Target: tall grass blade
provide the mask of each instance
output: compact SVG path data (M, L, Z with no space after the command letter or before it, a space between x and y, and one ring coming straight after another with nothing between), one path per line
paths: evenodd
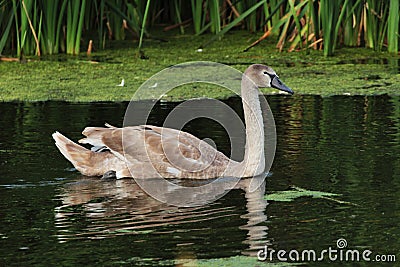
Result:
M95 12L97 15L97 21L98 25L97 26L98 40L99 48L100 46L103 50L105 48L104 35L105 37L104 18L104 13L105 5L104 1L106 0L100 0L100 4L96 1L94 1L94 4Z
M127 22L132 29L137 33L138 33L141 31L140 22L136 20L136 18L134 15L130 16L127 14L126 14L118 7L111 1L105 1L105 5L108 7L119 16L127 21ZM129 11L129 13L137 12L138 11L132 4L128 3L126 3L126 5Z
M110 35L110 39L111 37L115 40L124 40L125 38L125 31L123 25L123 18L117 14L113 12L108 12L107 15L108 26L110 30L111 28ZM122 13L126 14L126 7L123 1L119 0L113 0L114 4L120 9Z
M55 53L58 53L60 46L60 41L61 37L60 37L63 20L64 16L65 16L65 12L67 5L68 0L63 0L61 7L59 11L59 15L57 20L57 24L55 40ZM62 50L64 51L65 49L64 44Z
M296 10L294 4L295 0L289 0L290 10L291 13L295 22L297 30L299 35L299 39L301 39L301 26L300 22L296 13ZM302 49L302 43L300 40L300 46ZM307 2L305 1L304 1L305 3Z
M201 30L202 20L202 5L203 1L201 0L191 0L191 5L193 21L194 30L195 34L199 34Z
M139 51L141 50L145 29L147 17L149 10L151 0L147 0L147 2L145 10L141 27L140 36L138 47Z
M235 26L250 14L256 10L258 8L263 5L266 1L267 0L262 0L252 7L250 8L246 11L242 13L240 17L238 17L225 27L218 33L207 42L200 46L200 47L204 47L219 38Z
M278 4L272 5L272 4L270 5L274 7L273 9L269 14L268 12L268 17L267 15L263 26L267 25L267 23L271 21L271 27L274 26L279 22L280 18L279 13L277 12L286 1L287 0L281 0ZM273 2L275 1L270 1Z
M24 13L25 11L25 15L24 17L28 24L30 28L34 38L34 40L36 44L36 53L39 57L40 55L40 47L38 37L37 37L35 29L30 18L28 10L24 0L21 1L21 2L23 9ZM32 2L30 1L26 1L31 4L28 6L32 7ZM36 18L36 16L33 17Z
M80 48L80 44L82 31L85 11L86 0L71 0L68 2L67 13L67 26L66 30L67 32L67 37L66 44L67 54L75 55L79 54Z
M347 4L345 8L342 8L342 10L345 9L346 14L345 16L346 18L343 24L343 39L344 45L350 46L354 46L359 45L359 29L361 24L362 12L362 8L363 10L362 4L364 0L358 0L355 2L351 1Z
M320 16L323 33L324 51L325 56L332 56L335 48L335 29L338 22L339 16L338 16L340 8L342 5L343 1L335 0L337 1L324 0L320 0Z
M219 0L209 0L209 5L210 9L209 10L211 26L211 30L212 32L217 34L219 33L221 29L221 25L219 7Z
M21 54L21 45L20 30L19 25L18 10L17 3L16 1L12 1L13 7L13 12L15 20L15 27L16 35L15 33L16 38L16 42L17 42L16 46L17 50L17 56L19 57Z
M81 7L79 15L79 20L76 31L76 34L74 48L74 54L79 54L80 50L80 44L82 32L84 19L85 12L86 0L82 0L81 5Z
M180 13L181 13L180 7L181 5L181 1L177 0L173 0L174 9L175 17L176 17L176 21L179 25L181 35L182 34L184 34L184 28L182 24L182 21Z
M5 47L9 38L10 38L10 32L11 28L14 18L14 14L11 10L9 16L7 25L1 37L0 42L0 55L2 55L3 50ZM4 16L4 13L1 14Z
M399 0L390 0L390 5L388 19L387 39L388 41L388 52L392 53L396 53L400 50L398 49L399 33Z
M338 37L341 24L342 21L346 14L346 10L349 3L349 0L345 0L345 1L342 6L340 12L339 16L336 22L336 24L334 30L332 34L333 36L333 40L331 46L332 44L332 52L335 50L337 41L337 37Z

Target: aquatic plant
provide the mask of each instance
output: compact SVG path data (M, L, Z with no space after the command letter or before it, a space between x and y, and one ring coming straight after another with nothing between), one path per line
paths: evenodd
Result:
M144 38L149 37L149 30L153 27L163 26L166 32L177 27L182 35L188 27L196 36L208 32L216 34L212 41L220 39L227 32L235 28L247 30L251 32L264 32L254 46L266 38L275 38L278 50L323 49L325 56L333 55L337 46L356 46L372 48L378 51L386 50L392 53L399 53L399 0L384 1L380 0L271 0L267 1L221 0L193 0L189 1L175 0L155 0L151 1L129 0L96 0L92 1L60 0L49 1L43 0L1 0L0 5L0 55L4 51L19 56L23 53L27 55L53 54L63 52L70 54L78 54L81 47L87 45L97 31L97 48L105 48L108 40L138 39L138 48L142 47Z

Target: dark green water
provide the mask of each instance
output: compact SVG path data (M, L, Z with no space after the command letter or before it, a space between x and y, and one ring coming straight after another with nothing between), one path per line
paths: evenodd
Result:
M109 103L75 104L60 102L32 103L0 103L0 122L2 126L0 133L0 266L31 266L120 265L126 263L139 266L160 264L173 265L176 259L213 259L255 254L265 245L276 250L311 249L318 251L336 246L337 239L346 238L349 249L370 249L374 254L394 254L400 261L400 156L400 97L379 96L361 97L273 96L268 99L276 120L278 140L276 157L266 184L253 194L241 189L234 189L222 198L206 206L194 208L178 208L159 203L146 195L132 180L106 181L85 177L76 172L57 150L50 134L57 130L76 140L81 137L80 132L87 125L101 125L105 122L121 126L127 103ZM264 193L287 189L292 185L307 189L341 194L337 199L354 204L339 203L328 199L299 198L291 202L271 202L267 205L263 198ZM212 137L221 151L229 151L225 132L218 126L208 126L208 121L200 121L188 127L193 134L203 137ZM150 120L155 124L161 123L174 104L163 103L157 106ZM226 103L239 109L239 99L230 99Z

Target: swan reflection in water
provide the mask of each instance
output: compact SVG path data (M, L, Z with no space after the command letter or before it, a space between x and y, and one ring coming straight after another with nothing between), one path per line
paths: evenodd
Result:
M145 193L133 179L124 179L100 181L96 178L82 177L71 183L65 185L61 190L60 197L63 204L55 209L55 222L57 230L57 237L60 243L78 239L98 239L111 238L123 235L141 235L143 243L150 234L170 234L171 238L176 235L182 235L185 240L184 230L187 230L191 242L197 246L206 246L201 239L197 241L188 231L197 230L202 227L209 232L212 227L213 235L219 239L212 242L222 242L215 246L223 246L225 241L231 242L232 236L238 239L233 242L236 249L240 248L242 254L255 256L268 242L265 210L268 202L264 199L265 191L265 175L251 179L241 179L230 193L217 200L201 206L193 207L176 207L158 201ZM219 191L225 187L227 192L231 187L232 178L221 178L211 183L204 194L213 194L213 190ZM199 186L206 181L174 181L181 185L188 186ZM251 190L251 181L261 185L255 190ZM176 195L181 193L175 189L171 194ZM246 238L241 234L246 231ZM176 226L186 224L188 226ZM169 227L166 233L165 227Z

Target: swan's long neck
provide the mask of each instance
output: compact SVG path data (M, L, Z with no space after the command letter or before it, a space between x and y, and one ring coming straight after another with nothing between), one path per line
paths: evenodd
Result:
M243 162L241 164L245 173L247 177L259 174L264 171L265 166L264 149L264 128L263 119L259 97L259 91L255 84L245 75L243 75L241 89L244 113L246 129L246 139L245 154Z

